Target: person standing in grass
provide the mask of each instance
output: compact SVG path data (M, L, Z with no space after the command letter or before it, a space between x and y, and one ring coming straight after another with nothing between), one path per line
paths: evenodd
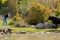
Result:
M11 16L11 13L9 12L4 16L3 21L3 26L2 33L5 27L7 31L8 27L7 18Z

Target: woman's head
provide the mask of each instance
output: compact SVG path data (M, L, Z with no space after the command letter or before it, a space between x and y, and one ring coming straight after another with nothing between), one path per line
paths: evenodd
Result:
M11 16L11 12L8 12L8 16Z

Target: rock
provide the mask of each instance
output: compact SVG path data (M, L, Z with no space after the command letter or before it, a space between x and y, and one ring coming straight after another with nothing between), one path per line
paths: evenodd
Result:
M35 25L31 25L31 27L35 28Z
M24 24L15 24L15 27L26 27L26 25Z
M48 24L50 24L48 22L44 22L44 27L47 28L48 28Z
M12 29L9 29L9 27L7 32L10 34L12 33Z
M20 34L26 34L26 32L20 32Z
M14 32L17 34L26 34L26 32L24 31L20 32Z
M47 27L51 28L55 28L56 26L56 25L51 23L47 25L49 26Z
M16 22L15 27L27 27L28 25L29 24L21 23L17 23Z
M2 29L0 29L0 32L2 32Z
M44 28L44 24L43 23L39 23L34 27L39 28Z
M11 34L12 33L12 29L7 28L9 29L8 30L4 29L2 29L4 30L0 29L0 32L4 31L2 32L6 34L8 33Z
M15 32L15 34L20 34L20 32Z
M56 25L52 23L45 22L43 23L39 23L34 27L37 28L56 28Z

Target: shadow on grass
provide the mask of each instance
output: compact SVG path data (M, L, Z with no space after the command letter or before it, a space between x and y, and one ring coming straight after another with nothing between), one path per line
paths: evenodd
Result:
M60 30L55 29L46 31L47 32L51 32L60 33Z

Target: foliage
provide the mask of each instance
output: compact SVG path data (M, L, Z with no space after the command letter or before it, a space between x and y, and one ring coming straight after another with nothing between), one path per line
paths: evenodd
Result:
M57 9L55 16L59 17L60 15L60 11L58 10Z
M8 0L0 0L2 1L2 5L3 4Z
M56 13L55 16L59 17L60 15L60 3L58 3L57 8L55 12Z
M42 22L47 21L49 13L50 13L52 12L48 9L50 8L48 8L42 4L38 3L35 4L27 10L30 10L28 11L29 15L28 14L29 21L28 19L29 22L27 23L32 24L36 25L38 23Z
M48 16L50 16L53 13L50 11L53 10L56 7L58 8L56 9L57 11L55 13L56 13L56 16L59 16L60 15L60 11L59 10L60 10L60 8L59 7L60 7L59 0L55 0L53 1L53 0L0 0L0 14L2 14L2 13L5 14L6 12L8 12L8 11L12 11L12 12L14 11L15 13L14 14L16 14L15 17L12 19L15 21L17 20L19 22L21 18L21 16L18 15L21 15L18 12L21 12L22 14L26 14L27 11L28 18L26 20L28 21L28 23L30 23L31 24L32 23L32 24L36 24L40 22L43 22L48 20ZM57 7L57 5L59 6ZM51 8L49 9L49 8ZM50 9L51 9L51 10ZM25 16L25 15L24 16Z
M4 14L3 15L7 13L9 11L13 12L12 11L12 10L8 5L8 4L7 0L0 0L0 14Z

